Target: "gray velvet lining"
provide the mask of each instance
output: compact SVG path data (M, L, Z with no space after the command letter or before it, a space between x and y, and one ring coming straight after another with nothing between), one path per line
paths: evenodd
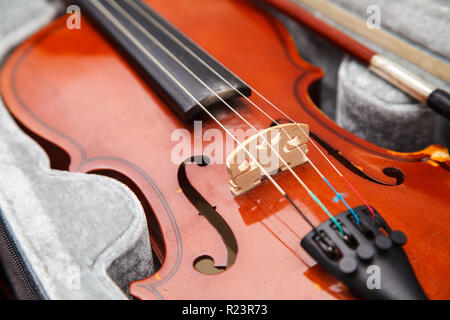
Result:
M284 23L292 34L303 57L312 64L320 66L325 72L325 76L321 83L319 98L316 102L324 112L341 126L366 140L383 147L398 151L408 152L420 150L431 144L439 144L450 146L450 125L447 120L435 114L426 107L370 72L367 68L325 40L306 30L290 19L283 18ZM383 29L426 52L445 63L449 64L450 41L450 25L449 2L440 0L357 0L331 0L364 20L368 17L367 8L371 5L377 5L381 11L381 24ZM321 14L306 8L335 27L348 34L375 50L385 55L436 86L450 91L449 84L405 60L400 58L377 45L338 25Z
M149 276L153 271L152 257L145 215L137 198L128 188L116 180L101 176L80 174L51 170L47 155L34 141L23 133L17 126L4 105L0 101L0 202L1 214L30 273L45 297L52 299L128 299L128 282ZM14 45L51 20L57 11L57 7L41 0L17 0L13 2L2 0L0 4L0 28L2 36L0 47L2 56Z
M21 132L0 101L0 213L5 221L27 266L45 297L52 299L125 299L129 297L126 292L130 281L146 277L153 272L153 266L146 221L141 205L133 193L121 183L109 178L50 170L47 155L33 140ZM320 105L327 114L345 128L370 141L389 148L404 151L415 150L430 143L449 143L449 129L447 124L402 93L384 82L325 41L300 28L288 19L283 19L296 40L299 48L307 60L322 67L327 75L323 81ZM378 4L382 10L382 24L387 29L397 33L406 40L448 61L450 51L448 1L444 0L421 1L417 0L333 0L359 16L365 16L368 4ZM0 56L4 56L13 46L50 21L58 10L57 1L50 3L43 0L0 0ZM433 84L449 89L447 84L386 52L391 58L421 75ZM371 45L375 49L384 52L381 48Z
M370 72L367 68L347 56L339 67L336 110L336 120L339 125L365 139L386 148L398 151L409 152L420 150L432 144L439 144L450 146L450 123L445 119ZM334 0L344 7L364 19L367 17L367 6L376 5L380 8L382 28L390 32L394 32L396 36L424 51L445 63L450 65L450 2L440 0L399 0L395 1L385 0L363 0L359 1L341 0ZM368 45L415 73L437 87L450 91L450 84L430 74L418 67L365 40L361 40Z

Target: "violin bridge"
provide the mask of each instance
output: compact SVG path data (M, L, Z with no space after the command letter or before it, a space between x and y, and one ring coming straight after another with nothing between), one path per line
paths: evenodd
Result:
M233 195L239 196L252 189L261 183L261 179L265 174L261 167L268 173L272 175L288 169L287 164L291 169L308 161L306 155L308 151L307 142L309 139L309 126L305 124L293 123L274 126L264 130L254 135L239 145L227 158L227 167L230 178L231 191ZM252 154L251 158L248 153ZM267 144L270 143L271 147Z

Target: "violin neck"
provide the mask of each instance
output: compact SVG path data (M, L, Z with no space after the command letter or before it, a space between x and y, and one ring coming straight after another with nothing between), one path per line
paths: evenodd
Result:
M220 100L219 97L225 100L239 95L239 91L248 97L251 93L249 88L235 75L184 35L167 21L142 2L137 0L112 1L108 0L77 0L76 2L89 17L94 24L101 29L120 50L124 56L138 72L147 84L157 91L166 104L184 121L190 121L202 111L202 107L207 108Z

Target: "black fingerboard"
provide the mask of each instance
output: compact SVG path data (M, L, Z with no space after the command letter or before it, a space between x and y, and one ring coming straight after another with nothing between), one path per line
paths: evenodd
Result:
M196 117L204 109L220 101L218 96L224 100L243 95L250 96L251 89L229 70L189 39L175 27L145 4L138 0L78 0L74 3L81 7L82 14L86 14L121 51L130 63L139 73L146 82L182 120L189 121Z

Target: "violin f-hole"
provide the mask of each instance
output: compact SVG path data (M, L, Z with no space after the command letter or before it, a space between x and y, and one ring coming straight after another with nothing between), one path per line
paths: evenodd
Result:
M200 215L207 219L207 220L216 230L220 235L227 249L227 262L226 266L215 266L213 257L206 255L202 255L196 258L193 263L195 269L205 274L215 274L220 273L229 268L234 264L238 250L237 241L231 229L226 222L217 211L215 206L213 206L193 187L186 175L186 164L196 164L202 167L209 165L209 159L205 156L194 156L184 161L179 167L177 175L179 184L182 191L186 197L198 211Z
M367 180L381 185L388 186L396 186L401 185L404 181L405 177L403 172L396 168L392 167L388 167L383 169L383 174L396 180L395 183L390 183L378 180L370 176L364 172L356 166L350 161L346 158L336 149L324 140L314 133L315 132L309 131L310 139L313 139L325 149L328 153L328 154L334 158L350 171L359 176ZM288 119L281 118L271 122L270 127L276 126L280 124L289 123L294 123Z

